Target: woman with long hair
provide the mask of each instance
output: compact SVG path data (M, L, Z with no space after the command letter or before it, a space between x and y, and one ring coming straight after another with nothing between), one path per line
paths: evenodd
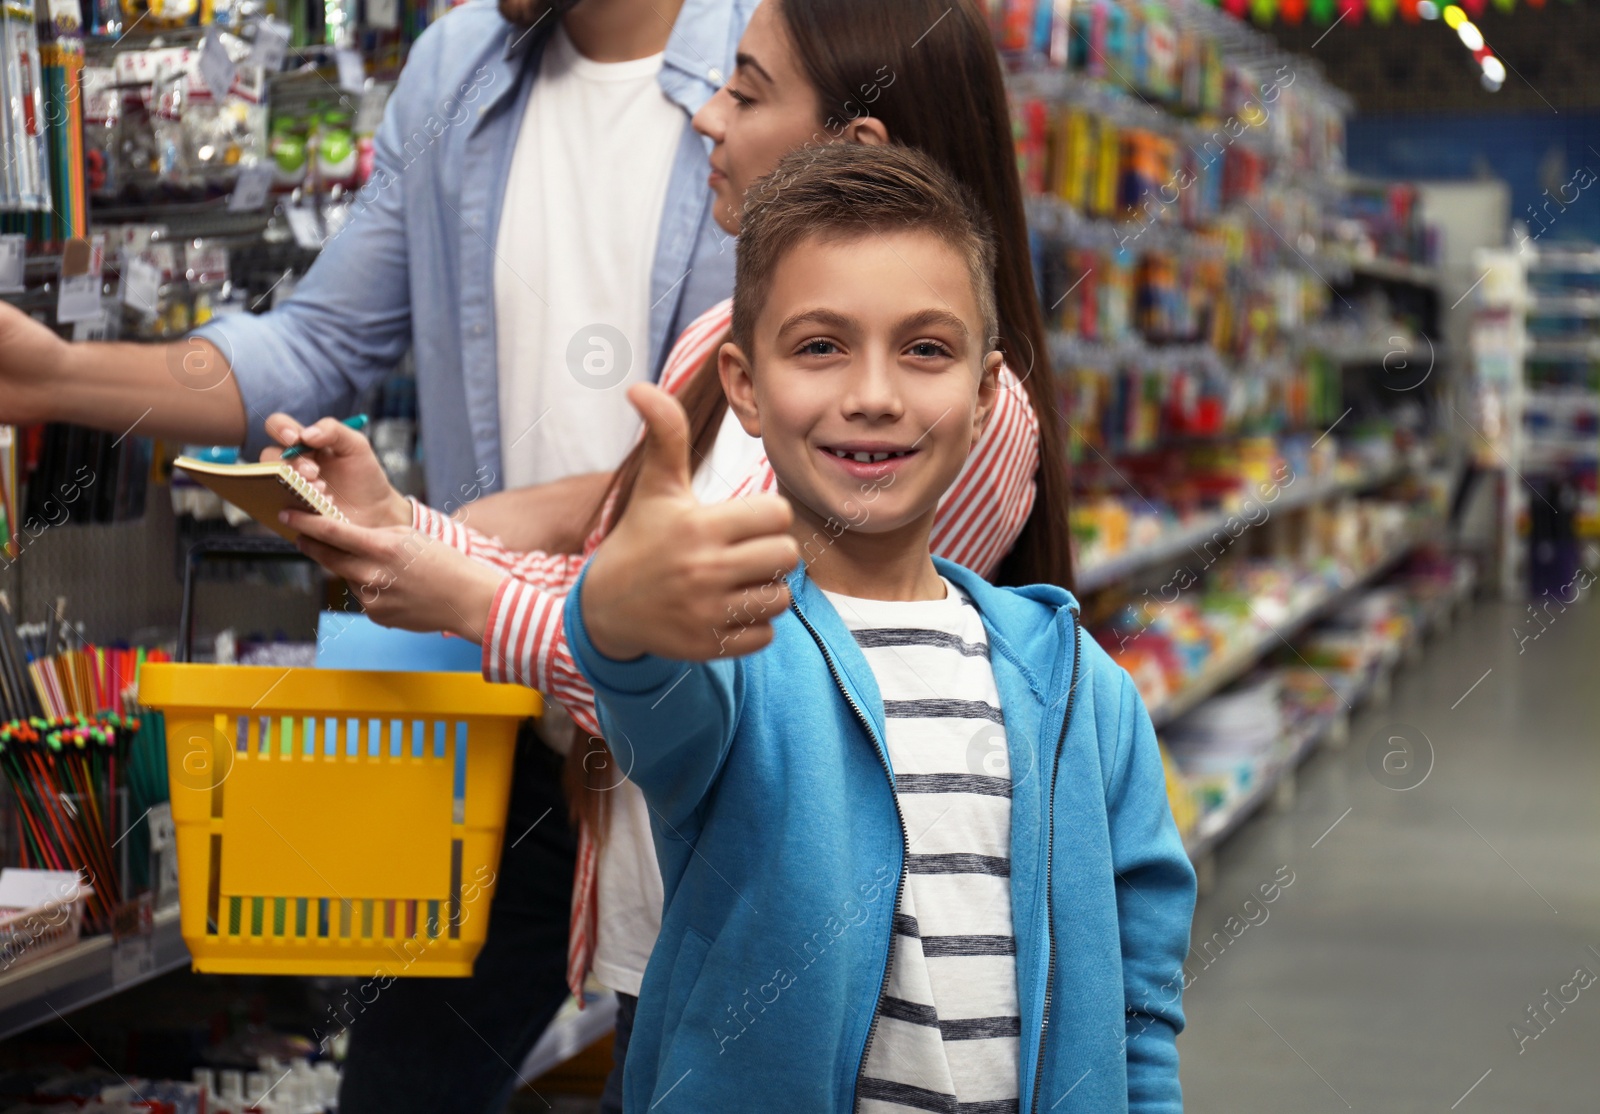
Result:
M971 192L992 222L999 250L995 278L999 331L991 346L1005 354L996 409L957 482L939 504L932 550L1002 584L1045 582L1071 587L1066 458L1034 278L1002 70L984 17L973 0L766 0L748 23L733 76L693 119L709 141L714 215L725 231L737 236L746 189L795 148L832 143L900 144L923 151ZM443 629L483 642L485 677L534 685L560 702L575 720L566 778L581 841L574 895L569 980L577 992L589 970L620 995L617 1066L602 1107L620 1110L620 1074L632 1009L659 926L662 891L645 799L627 780L627 745L598 738L591 693L566 650L559 616L584 556L516 552L390 490L351 514L356 521L406 523L476 560L430 560L425 576L385 576L399 561L397 535L342 524L319 524L306 552L353 583L383 577L389 585L367 609L376 621L409 629ZM679 396L689 416L697 497L706 502L772 489L775 480L759 445L731 419L716 371L716 357L729 332L731 304L709 310L682 335L662 370L661 385ZM297 458L302 473L342 494L377 489L354 433L325 418L316 453ZM590 552L626 504L640 465L638 448L619 467L593 517ZM641 592L665 580L662 564L671 560L671 539L662 539L662 559L640 572ZM657 592L666 630L696 602ZM289 445L300 435L275 419L275 435ZM734 614L720 621L734 638L741 624ZM671 643L650 649L674 657ZM503 508L519 495L500 494Z

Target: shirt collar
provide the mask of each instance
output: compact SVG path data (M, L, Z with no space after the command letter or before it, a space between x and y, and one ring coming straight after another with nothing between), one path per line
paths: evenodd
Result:
M506 40L503 56L506 61L513 61L526 56L537 44L541 44L546 40L557 24L558 17L554 17L548 11L531 27L524 27L508 22Z
M727 81L734 45L733 22L737 8L741 30L755 4L749 0L685 0L666 47L664 65L702 84L706 98Z

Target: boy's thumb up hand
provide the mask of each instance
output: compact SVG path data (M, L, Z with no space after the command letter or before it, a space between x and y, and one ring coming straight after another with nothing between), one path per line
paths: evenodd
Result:
M693 498L690 431L688 417L682 405L674 396L651 384L639 383L629 389L628 398L644 421L643 457L631 501L664 496Z
M589 564L581 594L582 617L593 646L606 656L623 661L647 653L678 660L703 660L748 653L771 642L773 618L790 605L786 577L798 563L799 546L789 532L794 518L786 498L764 492L712 505L701 505L693 491L689 422L679 400L652 385L638 384L627 395L645 422L640 470L626 507Z

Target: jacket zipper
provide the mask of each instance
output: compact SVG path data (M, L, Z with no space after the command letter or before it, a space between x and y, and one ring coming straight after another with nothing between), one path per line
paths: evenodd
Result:
M819 634L800 611L796 603L791 602L791 609L816 642L837 686L873 741L890 786L903 846L903 860L909 859L909 847L903 815L894 786L893 776L886 754L886 748L877 737L868 718L845 686L834 661ZM874 1006L872 1021L855 1076L853 1109L858 1112L860 1108L859 1081L878 1026L879 1012L892 970L895 950L893 927L884 972ZM891 908L891 919L897 910L901 881L904 875L904 860L902 870L896 879Z
M1081 657L1079 645L1079 630L1077 616L1073 613L1073 650L1074 660L1071 683L1052 771L1047 810L1048 835L1047 840L1046 880L1048 953L1047 977L1038 1044L1033 1095L1030 1110L1036 1114L1039 1108L1046 1037L1052 1000L1053 979L1056 962L1056 942L1054 929L1052 876L1053 872L1054 800L1061 758L1074 704Z

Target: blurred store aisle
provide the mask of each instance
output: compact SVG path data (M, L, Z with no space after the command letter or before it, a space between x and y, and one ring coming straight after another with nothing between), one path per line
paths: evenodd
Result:
M1585 601L1536 623L1524 609L1504 604L1480 604L1450 631L1430 638L1420 663L1399 671L1388 707L1366 707L1355 715L1347 749L1317 753L1300 771L1297 800L1287 812L1266 811L1221 848L1215 888L1199 902L1189 966L1188 1030L1179 1040L1187 1110L1194 1114L1360 1110L1485 1112L1593 1110L1600 1082L1600 804L1600 609ZM1428 739L1434 759L1425 779L1408 790L1425 766L1409 771L1388 738Z

